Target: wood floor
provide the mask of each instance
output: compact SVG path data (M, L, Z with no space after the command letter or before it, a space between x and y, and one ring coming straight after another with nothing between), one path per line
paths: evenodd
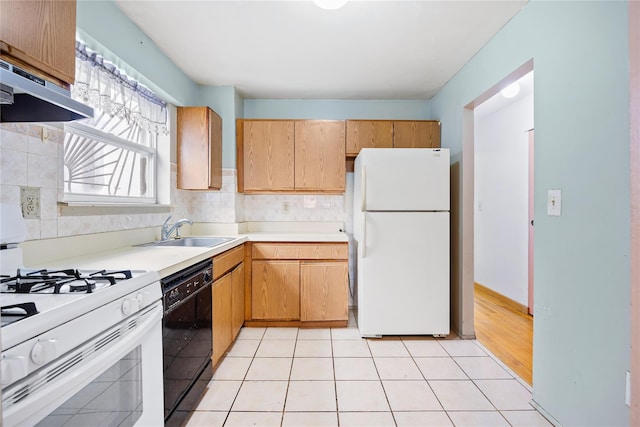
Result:
M475 329L477 340L489 350L511 369L530 385L532 384L532 361L533 317L511 307L503 299L498 298L483 287L476 284L475 289Z

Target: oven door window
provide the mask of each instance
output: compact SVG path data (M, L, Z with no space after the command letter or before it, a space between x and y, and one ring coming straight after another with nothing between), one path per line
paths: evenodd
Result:
M93 426L104 425L126 427L133 426L142 415L143 407L142 368L142 348L138 346L110 367L98 377L65 402L35 426Z

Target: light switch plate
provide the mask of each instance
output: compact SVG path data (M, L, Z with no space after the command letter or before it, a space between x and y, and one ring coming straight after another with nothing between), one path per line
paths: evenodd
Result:
M548 190L547 205L547 215L552 216L561 216L561 190L557 189L552 190Z
M630 407L631 383L630 372L626 370L625 385L625 402L626 406Z
M24 219L40 219L40 188L26 187L21 187L21 206Z

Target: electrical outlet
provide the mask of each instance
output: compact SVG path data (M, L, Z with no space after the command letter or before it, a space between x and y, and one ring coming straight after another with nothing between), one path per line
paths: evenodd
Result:
M26 219L40 219L40 188L25 187L21 187L21 204L23 216Z
M284 213L288 214L290 211L290 203L286 201L282 203L282 209L283 213Z

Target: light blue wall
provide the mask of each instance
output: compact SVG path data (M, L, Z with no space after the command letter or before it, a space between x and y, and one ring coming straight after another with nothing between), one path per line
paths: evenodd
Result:
M616 1L586 1L558 2L532 1L471 60L431 101L431 117L442 121L442 144L451 149L455 163L462 159L462 119L464 106L530 59L534 59L535 80L534 105L535 129L535 294L533 399L564 426L620 426L629 424L629 412L624 403L625 371L629 369L630 325L630 223L628 25L627 3ZM547 189L562 189L562 217L546 216Z
M222 119L222 125L223 153L222 160L223 168L235 168L236 150L235 148L236 144L235 122L239 111L237 104L242 100L238 98L236 90L233 86L221 86L217 87L209 86L199 86L198 97L198 105L206 105L212 108Z
M429 101L423 100L330 100L322 99L318 100L282 99L244 99L244 118L275 118L308 119L340 120L349 119L391 119L422 120L429 119Z
M113 62L133 77L148 87L165 100L175 105L195 105L197 98L197 85L182 72L130 19L123 14L113 1L78 0L77 5L77 25L78 31L90 48L95 42L99 45L106 58Z

